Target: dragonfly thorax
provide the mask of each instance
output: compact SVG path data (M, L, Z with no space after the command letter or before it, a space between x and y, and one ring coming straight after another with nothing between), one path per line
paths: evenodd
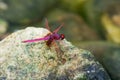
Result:
M59 40L60 38L60 34L54 33L49 37L54 40Z
M57 40L63 40L65 38L64 34L61 34L53 33L50 37L51 40L54 40L52 39Z

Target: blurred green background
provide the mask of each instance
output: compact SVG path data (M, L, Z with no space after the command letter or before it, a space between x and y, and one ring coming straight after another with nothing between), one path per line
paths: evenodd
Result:
M107 71L113 80L120 80L120 69L119 71L120 65L120 0L0 0L0 40L4 39L6 37L12 33L21 29L25 29L27 27L31 26L40 27L44 27L45 25L45 18L47 18L51 27L52 31L53 30L57 27L63 22L64 22L64 27L58 32L65 34L67 40L73 43L75 46L88 50L93 53L93 54L96 58L104 67Z

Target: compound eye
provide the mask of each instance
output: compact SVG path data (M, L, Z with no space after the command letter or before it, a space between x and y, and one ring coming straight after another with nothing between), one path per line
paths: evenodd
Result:
M62 41L65 37L65 35L64 34L60 34L60 37Z

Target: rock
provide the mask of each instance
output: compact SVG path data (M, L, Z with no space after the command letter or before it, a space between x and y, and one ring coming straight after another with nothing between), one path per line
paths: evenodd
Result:
M6 34L1 34L0 37L0 42L2 40L6 37L12 33L4 33Z
M7 9L8 7L4 2L0 1L0 11L3 11Z
M8 28L8 26L7 22L1 19L0 20L0 35L6 33Z
M105 39L105 36L103 26L101 23L101 17L104 12L109 8L111 9L110 6L114 4L115 6L117 2L119 4L120 4L120 0L98 0L100 1L96 0L87 0L87 2L83 5L83 9L84 13L83 11L85 19L89 25L95 29L101 36L102 37Z
M63 7L61 8L66 9L74 12L78 12L83 11L81 10L83 5L88 1L86 0L75 0L77 1L72 0L68 1L70 0L61 0L61 5L60 3L61 6L59 7ZM68 5L69 5L69 6L68 7Z
M7 21L6 21L2 19L0 19L0 41L4 38L10 34L6 32L9 30L8 29L8 25ZM0 2L0 4L1 4L1 3Z
M56 41L59 47L59 49L60 50L56 51L57 50L54 45L54 44L50 47L47 46L45 41L41 41L32 43L22 43L23 40L39 38L43 37L49 33L49 31L43 28L39 28L29 27L24 30L20 30L10 35L0 42L0 80L6 79L7 80L111 80L106 72L100 64L95 60L93 55L88 51L81 49L79 49L71 44L71 43L65 40L65 39L61 41ZM60 51L61 49L61 52L57 52Z
M72 42L75 43L82 41L90 41L101 40L101 38L98 34L94 29L90 28L89 24L88 26L87 24L83 19L82 17L76 14L68 12L65 11L60 9L61 8L57 8L53 10L47 15L47 17L48 19L52 27L52 28L56 27L56 25L61 25L60 24L60 23L64 23L64 26L62 27L65 27L60 30L61 33L65 33L67 39ZM56 24L55 27L54 24ZM88 36L91 35L93 36Z
M120 44L120 8L119 10L120 6L119 3L117 4L111 5L106 11L106 13L105 11L103 15L102 16L102 20L101 18L102 22L106 36L106 37L108 40L109 41L119 44Z
M104 62L102 62L105 67L111 76L112 80L120 80L120 69L119 71L120 67L120 45L119 47L115 47L110 49L105 52L104 52L102 60Z
M112 79L113 80L120 80L120 69L119 71L120 65L120 45L115 44L108 42L100 41L102 42L98 41L94 42L96 41L92 42L86 42L78 44L76 45L80 48L87 49L88 50L94 54L94 55L97 59L105 68L110 75L110 76Z
M0 12L0 16L1 18L6 20L10 22L16 24L16 23L19 24L23 23L21 24L26 24L37 21L38 19L42 18L45 14L45 13L49 11L49 9L50 9L55 5L58 0L9 0L11 1L7 0L0 0L0 3L3 5L2 8L0 7L2 10Z

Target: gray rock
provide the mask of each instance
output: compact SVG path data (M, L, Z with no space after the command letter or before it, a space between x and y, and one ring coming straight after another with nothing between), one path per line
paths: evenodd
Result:
M120 45L118 48L117 46L115 47L112 46L109 50L107 50L104 52L102 60L101 60L103 65L104 65L107 70L111 76L112 80L120 80L120 69L119 71L120 67Z
M3 11L7 9L8 7L4 2L0 1L0 11Z
M33 22L37 21L37 20L42 18L45 14L47 12L55 5L58 0L0 0L0 16L1 18L13 23L25 23L23 24L31 23L33 20Z
M0 19L0 35L6 33L8 28L8 23L4 20Z
M97 42L94 41L92 42L85 42L77 44L76 46L83 49L86 49L93 53L94 55L100 63L104 66L107 71L111 76L109 76L113 79L111 80L120 80L120 69L119 71L120 65L120 45L104 41L95 41Z
M32 43L22 43L23 40L39 38L43 37L49 33L49 31L43 28L39 28L29 27L24 30L20 30L12 34L0 42L0 80L44 80L111 80L106 72L100 64L95 60L93 55L88 51L81 49L79 49L71 44L71 43L65 40L65 39L60 41L56 41L59 47L59 50L56 49L54 44L50 45L52 46L50 47L47 46L45 41L41 41ZM58 51L62 50L61 51L61 52Z

